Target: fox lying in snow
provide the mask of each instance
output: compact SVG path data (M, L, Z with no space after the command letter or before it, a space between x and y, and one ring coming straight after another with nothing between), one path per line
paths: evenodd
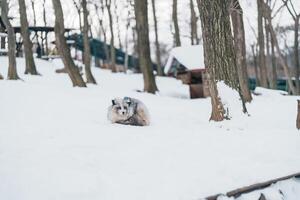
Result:
M145 105L140 101L136 99L128 97L124 97L123 99L121 98L116 98L112 100L112 104L108 109L108 116L107 114L108 120L109 120L113 123L117 123L121 124L139 126L148 126L150 123L150 118L149 113Z

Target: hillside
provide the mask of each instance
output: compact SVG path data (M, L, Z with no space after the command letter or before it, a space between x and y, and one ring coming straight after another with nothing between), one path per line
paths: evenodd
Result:
M73 88L67 74L56 74L55 69L63 67L59 60L51 62L36 60L40 76L24 75L24 59L17 58L18 71L23 81L0 80L0 199L13 200L67 199L106 200L191 200L226 191L239 187L297 172L300 168L300 136L295 127L297 96L282 96L280 92L259 88L255 92L262 94L254 97L253 102L248 105L249 116L240 113L240 104L232 102L228 102L232 107L232 119L220 123L208 122L211 108L209 99L188 100L188 87L171 78L156 78L160 92L156 95L135 92L142 89L142 74L113 74L109 71L92 68L98 83L97 87L89 84L87 88ZM107 109L113 97L129 96L137 98L144 102L150 111L152 122L149 127L137 127L112 124L106 119ZM7 57L0 57L0 73L6 76L7 64ZM226 90L222 90L225 96L232 95Z

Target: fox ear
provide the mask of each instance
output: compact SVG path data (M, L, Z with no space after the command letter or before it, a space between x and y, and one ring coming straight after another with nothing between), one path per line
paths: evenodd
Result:
M116 105L115 99L112 100L112 105Z

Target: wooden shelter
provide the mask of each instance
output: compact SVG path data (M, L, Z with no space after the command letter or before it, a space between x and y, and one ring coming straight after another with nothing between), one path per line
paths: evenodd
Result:
M203 49L202 45L192 45L194 46L177 47L172 49L165 68L165 73L169 76L175 77L180 80L185 84L189 85L190 95L191 98L204 98L209 96L209 92L206 71L204 64Z

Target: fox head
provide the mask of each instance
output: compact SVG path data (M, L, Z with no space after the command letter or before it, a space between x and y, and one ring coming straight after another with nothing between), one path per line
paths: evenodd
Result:
M112 111L116 114L121 118L124 120L125 120L131 117L134 113L134 102L132 102L131 98L127 97L122 98L124 99L120 98L116 98L112 100Z

